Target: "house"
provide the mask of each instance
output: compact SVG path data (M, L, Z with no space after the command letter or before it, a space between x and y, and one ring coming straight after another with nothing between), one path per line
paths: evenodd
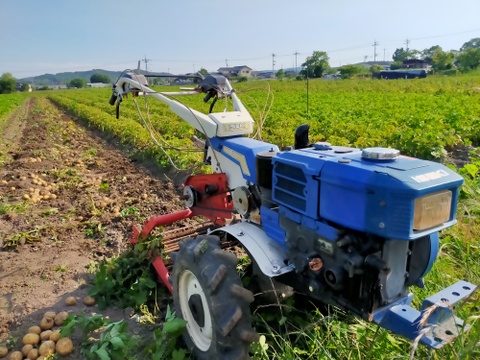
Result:
M408 59L403 61L402 65L400 67L404 69L423 69L427 71L431 70L431 65L428 61L419 59Z
M275 73L271 70L263 70L261 71L257 71L252 74L252 76L254 76L258 78L259 79L274 79L275 77Z
M243 76L248 77L252 77L252 68L249 67L245 65L241 65L243 66L226 67L222 67L217 70L217 72L221 73L221 74L230 79L234 77Z
M87 83L87 87L90 88L101 88L110 87L113 85L109 83Z

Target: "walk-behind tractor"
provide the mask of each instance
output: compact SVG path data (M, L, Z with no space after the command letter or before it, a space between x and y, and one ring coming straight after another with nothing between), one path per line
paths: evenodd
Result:
M114 85L110 104L118 107L127 94L157 99L168 105L172 111L204 135L204 162L213 169L213 174L188 177L182 189L187 209L170 214L151 217L142 227L134 226L131 243L145 238L155 227L167 225L181 219L198 216L210 219L215 226L208 233L180 241L178 252L172 253L173 269L170 274L161 257L153 258L153 264L164 284L171 291L178 316L188 321L185 341L199 359L248 359L249 345L259 337L251 324L250 304L254 301L253 293L244 288L236 270L237 258L233 253L223 250L222 243L235 241L245 249L258 275L279 292L291 289L360 317L407 338L434 348L440 348L454 339L464 330L463 321L454 315L455 304L471 295L477 286L462 280L424 300L420 311L410 306L413 296L409 291L410 286L422 287L424 278L435 262L439 247L439 231L455 224L456 203L463 179L453 171L438 163L403 156L391 148L357 148L334 146L326 142L309 143L307 123L301 126L294 133L294 146L286 149L247 137L254 131L254 121L225 77L217 73L198 79L198 85L184 94L205 94L204 102L212 101L208 115L195 110L170 96L185 93L160 93L151 89L145 76L127 70ZM229 105L219 112L212 111L218 100Z

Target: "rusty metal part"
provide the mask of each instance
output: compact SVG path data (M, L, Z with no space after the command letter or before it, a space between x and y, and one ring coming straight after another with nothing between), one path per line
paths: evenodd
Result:
M319 271L323 266L323 260L320 258L314 258L309 261L309 268L313 271Z
M208 229L215 225L211 221L207 221L209 222L200 223L180 228L173 229L166 231L162 232L162 242L164 246L164 249L167 254L178 250L178 243L183 239L190 237L194 237L203 234L207 233Z

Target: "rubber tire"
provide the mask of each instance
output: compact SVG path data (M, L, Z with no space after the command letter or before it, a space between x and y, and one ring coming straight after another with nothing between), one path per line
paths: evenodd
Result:
M233 253L221 250L218 236L202 235L192 239L186 239L181 242L179 252L173 254L172 258L174 262L173 273L174 302L177 316L185 320L192 319L198 311L196 307L184 304L195 296L199 299L200 295L190 295L190 299L183 299L183 309L180 294L192 293L186 290L186 283L193 284L198 294L204 295L201 308L204 315L209 313L211 321L208 321L208 316L203 316L204 321L196 321L191 327L188 323L184 335L184 339L187 345L194 353L197 359L204 360L231 360L250 359L249 352L250 344L258 339L258 335L251 325L251 319L250 304L254 299L253 293L244 288L236 271L238 260ZM202 333L207 332L210 326L211 336ZM194 339L197 333L197 339L197 344ZM201 290L196 289L199 284Z

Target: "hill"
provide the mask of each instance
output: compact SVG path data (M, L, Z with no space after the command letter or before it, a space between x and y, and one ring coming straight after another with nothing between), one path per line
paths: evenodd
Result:
M42 85L57 85L68 84L72 79L77 78L81 78L87 80L87 82L90 82L90 77L94 74L103 74L108 75L112 82L113 82L119 77L122 72L120 71L113 71L98 69L93 69L86 71L66 72L54 74L46 74L38 76L19 79L18 78L18 82L22 83L26 83L33 84L37 86Z

